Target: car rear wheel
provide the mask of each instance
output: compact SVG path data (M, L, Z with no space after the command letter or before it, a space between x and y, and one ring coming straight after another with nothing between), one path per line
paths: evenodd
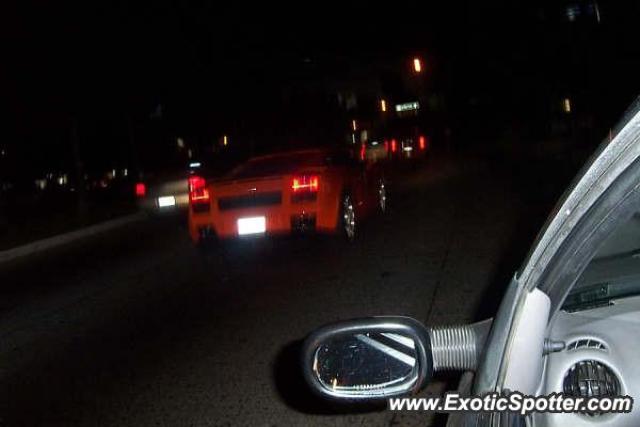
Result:
M341 208L341 221L344 233L348 241L352 241L355 239L356 225L356 218L354 206L352 198L349 194L345 194L342 199Z

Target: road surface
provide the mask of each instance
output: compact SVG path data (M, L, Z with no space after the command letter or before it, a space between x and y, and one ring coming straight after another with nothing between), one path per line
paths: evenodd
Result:
M317 326L340 319L374 315L408 315L430 324L467 322L494 312L504 285L518 264L541 219L532 220L528 202L516 185L482 162L465 160L454 162L443 157L394 178L390 213L365 224L355 245L329 238L262 240L228 246L224 252L201 253L190 244L182 217L153 218L51 253L0 268L0 425L169 426L242 425L269 426L297 425L370 426L439 424L444 419L431 414L393 413L383 410L352 414L344 410L337 414L312 400L300 386L296 361L296 342ZM453 385L451 376L438 376L424 394L439 393Z

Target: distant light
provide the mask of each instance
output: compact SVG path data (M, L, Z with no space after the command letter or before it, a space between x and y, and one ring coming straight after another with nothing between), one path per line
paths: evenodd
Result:
M392 139L391 142L391 150L394 154L397 150L397 141L394 139Z
M426 137L424 136L420 136L419 139L419 147L422 151L423 150L426 148Z
M192 150L190 149L188 149L187 154L188 158L191 159L193 155Z
M227 146L228 144L228 139L227 135L224 135L223 138L223 146Z
M352 144L355 144L356 142L356 140L355 133L353 133L351 134Z
M137 182L135 186L135 193L137 197L144 197L146 194L146 187L144 183L140 182Z
M421 60L418 58L414 58L413 61L414 70L416 73L420 73L422 71L422 67Z
M183 139L179 137L177 139L177 147L181 149L185 147L185 144Z
M3 158L6 154L6 151L7 150L3 149L0 151L0 154Z
M404 148L403 146L403 151L408 152L412 151L413 149L413 147L409 146L405 146Z
M569 98L565 98L563 101L563 109L565 113L571 113L571 101Z
M123 171L123 176L126 177L128 176L128 170L126 167Z
M201 164L200 162L193 162L189 164L189 167L192 168L198 168L202 165Z
M415 110L419 110L420 106L419 102L415 101L416 102L413 102L398 104L395 106L396 112L410 111Z
M576 4L570 4L566 9L566 16L568 20L568 21L573 22L580 16L581 12L580 6Z
M354 118L354 120L352 120L352 127L353 131L356 131L357 129L357 122Z
M175 206L176 202L174 196L163 196L158 198L158 207L162 208L163 207Z
M382 112L386 112L387 110L386 100L382 99L380 102L380 107Z
M39 190L43 190L46 188L47 184L47 180L45 179L38 179L36 180L35 181L35 185Z
M371 144L373 146L377 146L379 144L378 141L372 141Z
M116 169L112 169L111 174L111 178L113 178L111 179L116 178L117 174L117 173Z

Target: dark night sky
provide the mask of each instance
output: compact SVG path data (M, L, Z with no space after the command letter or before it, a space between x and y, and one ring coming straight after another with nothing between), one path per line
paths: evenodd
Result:
M3 73L6 84L3 102L9 128L7 142L11 151L38 152L42 161L29 162L40 168L60 152L67 152L71 120L77 119L84 150L98 159L127 149L127 116L135 122L144 121L158 104L162 104L164 113L172 118L168 132L190 134L209 128L213 134L241 119L243 124L264 118L265 111L281 120L291 106L277 104L282 89L298 81L307 82L331 78L354 66L363 69L399 47L391 42L394 24L377 20L381 17L390 18L386 11L373 20L365 14L377 15L371 5L322 11L307 7L292 11L272 9L258 10L253 7L222 8L215 2L173 2L160 0L143 6L122 3L91 5L59 5L55 3L27 3L15 6L3 30L8 41ZM424 25L407 21L399 27L407 33L407 43L425 47L430 42ZM279 117L274 111L283 110Z
M433 43L427 17L419 20L406 9L396 21L386 10L376 12L370 4L348 9L332 8L324 14L310 6L292 11L296 14L289 18L282 9L257 10L252 7L222 10L215 2L179 2L157 1L143 7L125 4L105 6L69 6L63 9L52 3L19 9L7 28L11 61L8 71L12 92L11 105L29 108L34 101L45 109L62 104L66 110L85 104L98 105L113 101L141 102L160 97L187 98L193 102L224 111L226 102L211 103L212 94L223 100L236 99L238 93L252 93L256 90L274 90L301 72L303 58L320 56L339 65L342 59L359 61L386 51L413 45L422 47Z
M101 157L127 149L127 116L135 123L146 119L155 106L162 103L165 113L172 118L169 133L216 133L233 123L249 126L267 113L284 117L293 106L274 103L281 92L293 82L312 82L374 72L399 59L417 52L425 56L441 90L451 98L454 112L462 110L468 97L489 96L493 101L495 120L506 120L505 112L531 107L540 88L557 85L560 93L566 80L575 80L594 107L612 121L637 94L638 48L628 33L638 15L638 5L600 3L603 19L596 37L583 37L586 31L569 29L562 20L563 6L557 2L513 6L507 2L406 2L389 4L362 2L349 6L306 3L288 11L293 6L255 6L251 4L223 7L217 2L184 2L160 0L141 6L128 2L62 5L57 2L21 3L9 11L2 22L2 38L8 41L1 70L7 145L13 150L41 153L41 158L49 158L68 144L71 119L79 119L83 146Z

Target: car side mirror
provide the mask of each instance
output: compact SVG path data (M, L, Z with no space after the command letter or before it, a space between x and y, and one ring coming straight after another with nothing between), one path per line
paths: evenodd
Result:
M430 336L428 330L418 321L405 317L372 317L341 322L320 328L307 337L303 345L302 356L303 372L305 379L313 391L324 397L335 399L362 400L386 399L390 397L414 393L424 386L432 377L433 365Z

